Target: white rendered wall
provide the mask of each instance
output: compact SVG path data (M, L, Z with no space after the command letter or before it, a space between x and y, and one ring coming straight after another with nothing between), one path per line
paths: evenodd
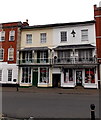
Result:
M16 79L18 83L18 68L16 64L7 64L6 62L2 62L1 64L0 62L0 70L2 70L2 81L0 81L0 83L13 83L13 84L17 82L13 82L13 79ZM12 81L8 81L8 69L12 69Z
M95 37L96 39L95 34L95 25L93 24L91 25L87 25L83 26L85 25L79 26L73 26L69 27L71 26L67 27L55 28L53 30L53 44L56 46L62 45L66 45L81 44L94 44L95 46L96 42ZM84 29L88 29L88 39L90 40L86 41L81 41L81 30L83 30ZM63 31L67 31L67 41L65 42L61 42L60 36L60 32ZM76 33L75 37L73 37L71 33L72 31L73 29Z

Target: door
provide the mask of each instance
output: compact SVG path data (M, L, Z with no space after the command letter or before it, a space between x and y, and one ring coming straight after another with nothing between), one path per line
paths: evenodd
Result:
M82 86L82 71L76 71L76 82L77 86Z
M33 69L33 83L32 81L33 86L37 86L38 82L38 69L36 68L37 69Z
M61 75L62 74L53 74L52 79L53 77L53 87L60 87Z

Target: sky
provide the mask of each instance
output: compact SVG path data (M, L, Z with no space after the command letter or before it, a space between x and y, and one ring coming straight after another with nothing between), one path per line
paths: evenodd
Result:
M76 22L87 21L94 20L94 14L93 5L95 5L95 3L98 7L101 0L0 0L0 23L12 22L16 22L18 21L25 22L27 18L29 22L29 25L39 25L48 24L61 23Z

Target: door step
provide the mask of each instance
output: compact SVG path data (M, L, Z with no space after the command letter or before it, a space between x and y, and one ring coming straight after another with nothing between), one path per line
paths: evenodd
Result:
M76 86L75 89L84 89L84 87L82 86Z

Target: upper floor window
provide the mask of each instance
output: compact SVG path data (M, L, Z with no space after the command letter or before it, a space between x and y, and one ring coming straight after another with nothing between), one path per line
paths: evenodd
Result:
M32 34L27 34L26 37L26 42L27 44L31 44L32 42Z
M40 42L42 43L46 43L46 33L41 33L40 36Z
M14 48L9 48L8 51L8 59L9 61L13 61L14 59Z
M0 41L5 41L5 31L1 31L0 34Z
M0 61L3 61L4 55L4 49L2 48L0 48Z
M88 41L88 29L84 29L86 30L81 30L81 40L84 41Z
M9 33L9 41L14 41L15 37L15 31L13 30L12 29Z
M59 34L61 34L61 42L67 41L67 32L65 31L63 31Z

